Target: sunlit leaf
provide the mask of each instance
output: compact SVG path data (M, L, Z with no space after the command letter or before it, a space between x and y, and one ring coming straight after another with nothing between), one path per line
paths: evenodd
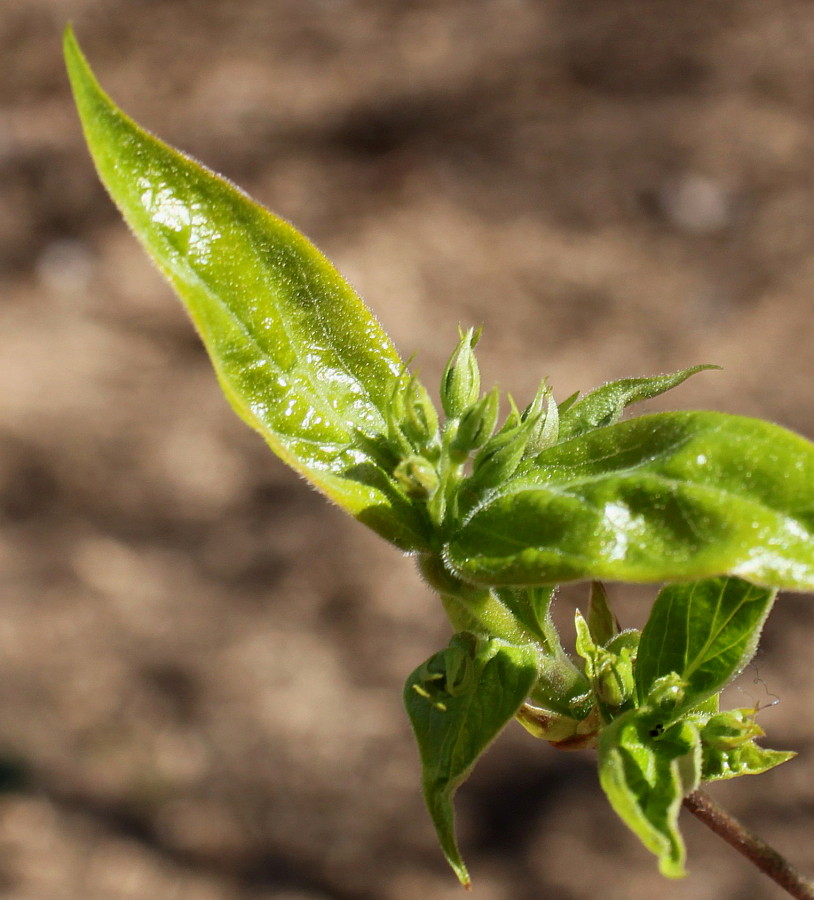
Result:
M768 422L713 412L673 412L644 416L589 432L550 448L521 466L507 483L489 492L464 521L445 548L445 563L458 577L476 584L517 586L587 579L621 580L637 582L678 580L732 574L756 583L805 590L814 589L814 445L795 434Z
M647 399L651 399L676 387L693 375L701 371L717 368L711 365L699 365L671 374L646 377L627 378L608 383L592 391L585 396L568 405L561 415L559 426L559 440L566 440L596 428L613 424L618 421L627 406Z
M208 350L223 391L239 415L262 434L274 451L338 504L407 550L426 545L424 522L389 477L395 465L386 445L388 403L403 365L387 336L356 294L323 255L288 223L270 213L222 178L147 133L123 113L100 88L69 28L64 36L66 61L85 135L101 179L134 232L180 296Z

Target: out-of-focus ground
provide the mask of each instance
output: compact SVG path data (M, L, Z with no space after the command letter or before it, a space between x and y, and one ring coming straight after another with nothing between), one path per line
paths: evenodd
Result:
M314 238L364 294L400 347L434 383L460 323L485 325L480 353L487 384L497 380L524 401L547 373L559 398L612 378L717 361L726 368L694 378L667 402L759 415L814 436L814 5L803 0L455 0L409 3L402 0L25 0L0 8L0 787L0 895L17 900L439 900L462 896L438 851L420 796L418 762L399 694L406 673L446 642L449 627L409 562L305 488L227 408L189 323L118 217L95 178L69 99L58 42L69 17L106 88L137 120L229 176ZM784 896L699 825L687 820L690 877L674 884L661 880L653 860L613 817L598 789L591 754L560 754L510 726L459 795L460 831L479 900L762 899ZM737 706L783 701L760 715L773 747L798 749L800 758L774 773L717 787L713 793L802 867L814 873L813 609L809 598L784 596L769 623L761 655L731 697ZM611 588L626 623L641 622L650 592ZM568 591L559 602L565 623L582 591Z

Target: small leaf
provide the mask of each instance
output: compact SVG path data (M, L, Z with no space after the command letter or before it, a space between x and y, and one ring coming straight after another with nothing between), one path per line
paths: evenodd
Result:
M675 673L684 684L684 696L676 711L676 715L697 705L718 692L739 673L754 655L762 627L774 601L775 591L750 584L740 579L724 577L666 586L659 594L640 638L636 668L637 695L643 703L659 678Z
M601 582L594 580L591 584L587 617L587 623L592 637L596 644L604 646L616 635L620 632L620 625L610 606L606 590Z
M485 749L517 712L533 685L537 674L537 653L532 648L512 646L498 640L479 641L471 635L459 634L452 639L448 648L432 657L408 678L404 692L405 703L418 743L422 763L424 795L445 856L463 885L469 886L470 880L456 843L452 802L455 793Z
M69 27L64 40L66 62L85 135L99 174L124 217L185 304L208 351L223 391L238 414L262 435L277 454L343 508L406 550L426 546L426 527L415 506L402 496L390 475L394 466L386 439L388 405L403 365L388 338L354 291L321 253L290 225L258 205L224 179L150 135L120 111L99 86Z
M780 751L763 748L751 740L736 747L728 748L714 748L704 744L703 749L703 781L707 782L724 780L747 775L761 774L795 757L796 753L789 751Z
M802 590L814 590L814 445L792 432L759 420L711 412L674 412L644 416L592 431L544 451L533 460L521 463L514 476L474 504L444 550L445 562L458 577L473 584L519 586L578 580L666 581L732 574L756 583Z
M693 375L701 371L719 368L713 365L698 365L672 374L648 377L630 378L615 381L604 385L569 405L565 411L561 410L562 416L559 429L559 440L565 440L577 436L595 428L613 424L619 420L625 408L634 403L653 398L676 387Z
M677 723L662 731L652 709L639 709L625 713L601 732L598 751L600 782L614 810L649 850L658 857L660 870L667 877L675 878L684 876L685 847L678 828L678 818L682 800L699 785L701 770L701 744L697 726L686 720Z

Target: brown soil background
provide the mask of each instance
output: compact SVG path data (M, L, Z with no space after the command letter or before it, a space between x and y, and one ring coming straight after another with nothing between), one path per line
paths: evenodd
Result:
M93 174L70 102L58 47L61 28L70 17L104 85L136 119L232 178L311 236L360 289L406 356L415 351L425 380L435 383L459 322L486 326L480 352L487 384L497 380L523 401L547 373L559 398L609 379L717 361L725 371L698 376L669 402L769 417L812 437L814 238L814 3L788 0L452 0L434 3L387 0L25 0L0 9L0 750L0 895L18 900L427 900L463 896L439 854L419 792L419 765L399 696L404 676L448 639L443 615L407 560L309 491L228 410L189 323L114 211ZM671 884L610 812L597 786L591 754L560 754L510 726L459 795L460 831L479 900L577 900L778 898L782 894L694 821L686 821L690 876ZM714 794L806 870L814 871L813 610L807 597L783 596L767 628L762 654L732 694L735 705L783 700L760 716L773 746L798 749L800 757L775 773L716 787ZM651 592L612 589L626 623L641 622ZM583 590L559 601L565 623Z

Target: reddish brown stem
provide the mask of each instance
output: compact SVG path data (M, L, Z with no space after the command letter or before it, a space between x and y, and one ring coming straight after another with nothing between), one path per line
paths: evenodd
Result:
M814 882L803 876L781 855L762 840L754 835L732 816L721 808L704 792L697 790L683 800L684 807L748 859L761 871L772 879L790 895L798 900L814 900Z

